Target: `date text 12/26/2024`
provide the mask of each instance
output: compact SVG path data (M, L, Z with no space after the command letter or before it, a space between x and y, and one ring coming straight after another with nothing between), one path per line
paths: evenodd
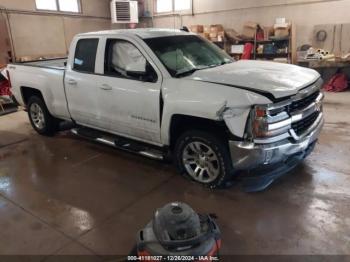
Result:
M196 262L194 261L203 262L209 262L214 261L212 262L219 261L219 259L218 257L210 256L129 256L127 261L183 261Z

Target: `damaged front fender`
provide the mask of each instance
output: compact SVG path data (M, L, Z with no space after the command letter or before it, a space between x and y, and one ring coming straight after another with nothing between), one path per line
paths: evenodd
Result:
M240 137L244 137L247 120L250 113L250 107L246 107L244 108L226 108L226 109L222 114L222 118L225 122L228 128L233 135Z

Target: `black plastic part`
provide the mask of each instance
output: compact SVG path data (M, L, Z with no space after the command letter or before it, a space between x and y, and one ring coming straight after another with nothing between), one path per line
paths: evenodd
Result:
M189 27L184 26L179 30L186 32L190 32L191 31L187 28Z
M157 211L154 218L153 229L156 235L160 242L164 245L168 242L170 247L174 241L183 241L197 237L201 233L200 220L198 214L195 213L194 210L187 205L182 203L173 203L167 205L161 209Z
M58 126L59 130L60 131L64 131L69 130L75 127L77 125L74 122L70 121L61 121Z
M169 204L162 208L157 210L153 220L142 230L137 234L137 248L138 252L145 252L152 255L198 255L196 256L207 255L216 247L220 238L220 231L218 227L211 217L206 215L201 215L194 212L192 208L185 204L176 202Z

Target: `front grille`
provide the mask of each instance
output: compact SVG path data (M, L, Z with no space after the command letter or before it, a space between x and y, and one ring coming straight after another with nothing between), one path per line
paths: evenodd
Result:
M315 112L309 116L303 119L302 120L292 124L292 127L297 135L299 136L301 135L311 127L317 119L320 113L318 110L317 112Z
M303 109L307 107L311 104L316 100L320 93L320 91L318 91L300 100L296 101L293 102L289 107L289 112L292 113Z

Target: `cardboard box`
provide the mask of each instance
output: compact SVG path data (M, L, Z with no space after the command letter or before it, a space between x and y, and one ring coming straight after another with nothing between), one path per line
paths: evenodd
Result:
M266 27L263 27L264 36L264 40L269 40L271 35L272 36L274 35L274 31L273 27L269 27L265 26Z
M210 30L210 32L214 33L215 32L222 32L224 31L224 27L222 25L218 24L216 25L211 25Z
M231 53L234 54L243 54L244 49L244 45L232 45L231 48Z
M212 26L205 25L204 28L204 33L210 33L211 29L210 31L211 27Z
M246 39L254 39L257 31L258 25L257 23L251 22L246 22L244 25L243 30L242 37Z
M286 29L290 28L290 24L289 23L285 23L283 24L276 24L274 25L274 29L280 29L278 28L282 29Z
M208 33L199 33L200 36L207 39L210 39L210 34Z
M280 27L282 28L275 28L274 36L278 38L285 38L289 37L289 28L284 28Z
M276 18L275 23L276 24L286 24L287 23L286 20L287 22L286 18Z
M190 31L194 33L202 33L204 32L204 28L203 25L194 25L190 26Z
M220 31L219 33L218 31L218 40L219 42L223 42L225 39L225 32L224 31Z
M209 35L210 38L217 38L218 36L218 32L211 32Z
M225 35L228 39L229 40L233 42L242 40L239 36L239 34L233 29L226 29L225 31Z

